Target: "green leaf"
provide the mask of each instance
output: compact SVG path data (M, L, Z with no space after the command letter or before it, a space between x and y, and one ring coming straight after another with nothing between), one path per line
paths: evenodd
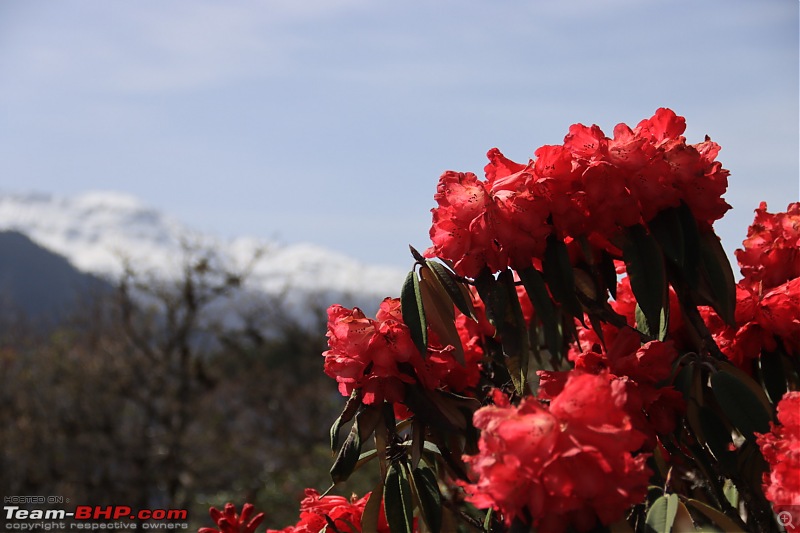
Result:
M338 454L330 471L331 477L334 483L345 481L351 475L359 461L362 443L368 436L372 434L382 417L380 405L372 405L367 407L357 414L347 438L340 449Z
M420 288L419 281L414 268L407 275L401 291L401 308L403 320L408 327L412 340L424 358L427 353L427 323Z
M420 467L412 470L412 480L414 484L419 501L423 519L432 533L440 533L442 522L442 507L441 496L435 474L429 467Z
M678 505L679 499L677 494L671 494L659 497L651 506L646 515L645 528L648 533L669 533L672 529L678 509Z
M393 463L390 468L385 481L383 497L386 516L391 533L413 533L413 501L410 484L405 468L400 463Z
M784 368L783 361L783 357L780 351L770 352L763 350L759 359L759 369L761 378L770 400L774 403L777 403L787 391L787 375Z
M506 292L486 268L481 273L475 280L475 285L478 291L479 295L485 306L486 318L497 329L504 319L508 305Z
M455 279L454 274L442 264L434 261L429 260L425 262L435 275L435 279L439 282L457 308L465 315L477 321L471 299L461 283Z
M633 292L645 318L645 324L637 324L640 330L652 337L663 341L667 334L669 309L668 288L663 255L657 242L640 224L627 228L625 243L623 247L623 256Z
M361 521L362 533L377 533L377 529L381 508L384 486L384 482L382 479L379 484L372 490L369 498L364 508Z
M683 227L678 208L670 208L660 211L648 224L648 228L660 246L666 258L672 262L678 268L683 269L685 265L685 245L683 231Z
M532 266L525 269L517 271L536 313L536 317L541 321L543 327L545 340L549 351L558 357L562 351L563 341L559 324L559 317L548 292L542 274Z
M729 448L732 442L731 433L730 429L726 427L718 413L705 406L698 407L698 421L702 428L701 432L696 432L701 441L711 452L725 471L735 467L735 454Z
M612 297L615 299L617 298L617 276L616 269L613 258L607 251L603 250L601 255L601 259L600 263L597 267L599 271L602 280Z
M735 327L736 284L731 267L720 240L712 230L700 233L700 248L703 274L713 296L711 305L723 320L728 324Z
M731 518L726 515L722 512L700 501L692 499L687 499L686 502L687 506L699 512L714 523L724 531L729 532L742 530L742 525L738 524Z
M505 270L499 274L498 280L504 287L506 291L506 299L508 306L505 317L498 326L502 341L503 350L507 358L506 363L517 393L524 394L527 384L527 373L529 364L530 344L527 330L516 289L512 270Z
M583 311L575 293L575 283L573 269L565 242L552 233L548 236L543 263L543 275L556 301L561 304L568 313L583 322Z
M701 244L697 222L690 208L683 201L677 209L678 216L681 226L681 230L684 244L683 265L682 273L690 288L697 289L699 276L700 264Z
M362 442L361 443L360 432L358 426L358 420L353 425L349 434L342 446L330 470L330 474L333 482L336 483L346 480L352 474L359 459Z
M360 397L360 393L358 389L354 389L349 397L341 414L335 421L330 430L330 446L332 451L335 451L338 446L339 439L338 434L342 425L350 421L356 413L361 404Z
M769 432L770 413L766 411L759 398L751 391L750 387L728 371L722 370L711 375L711 387L715 397L726 417L747 439L754 439L754 432L763 433Z
M734 483L730 479L726 479L723 488L723 492L726 498L733 508L738 508L739 504L739 494L737 489Z
M460 364L465 365L463 345L455 325L455 312L453 304L447 293L435 278L435 274L428 266L423 266L420 271L419 289L427 322L443 344L453 346L454 350L453 356Z

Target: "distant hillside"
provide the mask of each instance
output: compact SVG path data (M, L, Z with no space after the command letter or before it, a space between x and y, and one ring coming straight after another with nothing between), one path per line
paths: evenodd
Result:
M20 311L37 324L53 323L64 317L91 296L112 290L111 285L97 277L77 270L66 258L38 245L25 235L14 231L0 232L0 315L8 318Z
M406 272L396 268L365 264L344 255L317 245L308 243L284 244L246 236L225 240L195 231L164 213L146 206L132 196L112 192L98 192L69 197L35 193L21 194L0 192L0 230L22 232L38 244L62 255L80 270L115 279L121 274L125 260L129 261L138 272L147 271L165 279L180 277L186 245L214 251L219 262L234 271L247 264L258 251L262 252L261 258L252 270L249 280L253 289L273 294L328 295L325 299L329 304L339 299L339 295L348 295L356 301L378 303L384 296L398 296Z

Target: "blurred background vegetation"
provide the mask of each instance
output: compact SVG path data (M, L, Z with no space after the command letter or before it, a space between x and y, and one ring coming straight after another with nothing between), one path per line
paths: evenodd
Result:
M191 527L210 525L207 507L251 502L267 514L268 527L279 528L297 522L299 502L307 486L324 492L329 486L332 457L328 445L328 429L345 403L333 381L322 372L327 302L309 297L300 309L281 296L249 295L245 289L247 272L232 272L214 263L212 250L187 250L182 278L168 282L130 268L121 279L88 283L67 275L59 286L81 287L77 297L54 313L46 306L27 307L21 285L40 287L43 280L27 279L31 269L16 264L27 252L5 248L0 267L0 397L4 407L0 412L0 483L6 495L62 495L73 505L126 505L136 509L188 509ZM336 494L365 493L373 482L356 478ZM2 287L14 287L18 293L12 295Z

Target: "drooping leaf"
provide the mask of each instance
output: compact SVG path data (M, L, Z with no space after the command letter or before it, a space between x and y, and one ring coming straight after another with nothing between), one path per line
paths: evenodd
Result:
M623 255L631 285L631 289L642 311L645 320L645 324L637 324L640 330L652 337L662 340L667 336L669 311L668 286L663 255L657 242L640 224L627 228L625 243L623 247Z
M689 287L696 291L700 273L700 263L701 245L699 232L696 219L687 204L683 203L676 209L681 226L681 231L684 245L683 264L681 272Z
M743 524L738 524L732 519L719 510L710 506L703 502L691 498L686 500L686 505L690 508L695 510L702 514L724 531L741 531Z
M412 424L411 457L411 468L413 469L417 468L423 452L425 443L425 424L419 418L415 418Z
M413 533L413 500L407 472L402 463L393 463L390 467L384 485L383 500L387 520L391 533Z
M439 282L457 308L465 315L475 320L477 320L471 298L469 294L461 283L455 279L454 274L442 264L434 261L428 260L426 263L431 270L435 275L435 279Z
M370 496L363 510L361 522L362 533L377 533L377 527L383 500L384 481L383 478L371 492Z
M783 363L783 356L780 351L769 352L764 349L758 361L761 379L768 394L769 398L773 403L777 403L787 391L787 375Z
M672 529L678 509L679 498L677 494L671 494L659 497L651 506L647 513L645 523L646 531L654 533L669 533Z
M427 353L427 322L418 278L414 268L407 275L401 291L401 309L404 323L408 326L411 337L415 345L424 358Z
M698 410L698 416L699 422L702 428L702 434L697 437L702 436L701 443L706 446L724 469L729 469L735 467L735 455L729 448L732 443L731 432L729 428L725 426L719 414L715 412L707 406L701 406ZM690 423L695 427L691 419Z
M330 474L333 482L336 483L346 480L352 474L359 459L362 442L361 441L357 419L353 424L351 430L343 444L330 470Z
M700 253L704 281L708 283L713 298L711 305L723 320L728 324L735 327L736 284L732 269L719 238L712 230L700 233Z
M555 300L562 305L569 314L583 322L583 312L575 292L575 283L572 265L566 245L563 240L552 234L548 236L543 263L543 272L544 278Z
M435 278L435 274L428 267L423 266L420 270L419 286L427 322L443 344L453 346L454 350L453 355L460 364L465 365L464 352L460 337L455 325L455 311L451 300L445 291Z
M763 388L748 374L739 368L726 361L717 361L715 364L719 370L725 371L737 378L746 386L759 401L766 412L773 413L774 407L767 396Z
M723 412L730 422L748 439L754 439L754 432L765 433L769 431L770 413L766 410L757 396L752 392L750 388L737 377L725 370L721 370L711 375L711 387L715 397Z
M350 421L356 413L361 404L359 391L355 388L348 399L342 412L335 421L330 430L330 446L332 451L337 450L339 439L339 431L342 425Z
M506 290L506 299L508 306L505 316L498 326L502 340L503 350L507 358L506 364L517 392L523 394L527 385L527 375L530 352L530 344L527 329L516 290L513 274L511 270L506 270L500 273L498 280Z
M333 482L336 483L343 481L349 478L359 461L361 448L363 440L372 434L382 417L381 406L375 405L371 405L360 411L356 416L347 438L340 449L338 454L331 468L330 473Z
M679 208L669 208L661 211L654 218L648 222L648 228L658 243L667 259L679 269L683 269L685 265L685 258L686 248L684 240L683 229L679 212Z
M432 470L427 467L419 467L412 470L412 478L419 501L422 517L429 529L433 533L440 533L442 522L442 508L441 495L436 477Z
M489 271L485 268L475 280L475 285L478 291L479 295L485 306L486 317L490 324L496 328L501 323L505 316L508 304L506 292Z
M597 266L600 276L609 292L615 300L617 297L617 275L616 270L612 256L607 251L603 250L600 263Z
M559 356L563 347L563 340L559 326L560 318L547 290L542 273L532 267L516 271L531 302L544 331L544 341L551 354Z

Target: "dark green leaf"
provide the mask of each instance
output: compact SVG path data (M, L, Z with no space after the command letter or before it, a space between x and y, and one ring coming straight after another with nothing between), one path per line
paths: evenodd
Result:
M737 377L726 371L718 371L711 376L711 386L715 397L725 415L736 428L748 439L754 439L754 432L765 433L769 431L770 413L766 411L759 398L753 393L748 385L744 383Z
M413 533L413 500L409 481L405 468L400 463L393 463L390 468L385 481L383 498L386 517L391 533Z
M355 421L347 438L340 449L335 461L331 468L330 473L333 482L336 483L346 480L352 473L360 457L361 441L358 425L358 420Z
M424 308L427 323L436 334L441 342L446 346L450 345L454 348L453 357L461 364L465 364L463 347L455 323L455 312L453 304L443 287L438 283L432 270L424 265L420 270L419 288Z
M435 275L436 279L441 285L457 308L465 315L470 317L474 320L477 320L474 311L471 300L466 292L460 282L455 279L453 274L443 265L437 262L428 260L426 263Z
M688 401L692 390L692 385L695 368L694 362L689 362L680 369L676 375L673 384L674 388L682 393L684 401Z
M408 327L412 340L424 358L427 353L427 325L422 298L420 291L419 281L414 268L407 275L401 291L401 308L403 320Z
M613 258L608 252L604 250L601 255L601 260L598 266L600 276L609 292L615 300L617 297L617 276L616 269Z
M702 433L696 432L701 441L711 452L723 467L727 469L735 466L735 457L733 452L729 448L732 442L730 429L725 425L718 414L705 405L698 408L698 421L702 428Z
M698 500L688 499L686 501L687 506L699 512L709 519L724 531L729 532L738 531L742 531L742 525L736 523L734 520L727 516L722 512Z
M524 394L527 384L527 372L529 364L530 346L528 334L516 289L512 270L506 270L500 273L498 280L506 290L506 300L509 304L504 318L498 326L500 333L504 352L507 358L506 363L517 393Z
M759 361L759 368L762 381L771 401L776 404L787 391L787 375L783 363L783 357L780 351L772 352L762 351Z
M583 312L575 292L574 274L566 245L563 241L552 233L547 239L543 265L543 274L555 300L562 305L569 314L583 322Z
M377 527L380 514L384 487L384 482L382 479L381 482L372 490L369 498L364 508L361 521L362 533L377 533Z
M499 285L492 274L485 268L475 280L476 287L480 297L484 304L487 318L491 325L496 328L504 319L508 305L506 292L503 287Z
M681 231L684 245L683 264L682 272L684 277L690 288L697 289L700 266L701 243L696 220L691 210L684 202L676 209L681 226Z
M679 498L677 494L672 494L659 497L651 506L646 515L645 528L648 533L669 533L672 529L678 509Z
M678 269L683 269L685 264L685 245L683 233L683 227L678 208L670 208L660 211L648 224L649 230L660 246L666 258L672 262Z
M541 321L544 332L545 341L550 352L557 356L561 353L563 344L561 333L559 326L559 317L548 292L542 274L532 266L517 272L532 303L536 313L537 318Z
M442 507L441 496L435 474L429 467L420 467L412 470L412 477L418 497L423 519L432 533L439 533L441 529L442 519Z
M356 413L361 404L359 389L354 389L347 401L343 410L330 429L330 442L331 450L334 451L337 449L339 440L338 434L342 425L350 421Z
M416 262L420 264L424 264L425 260L425 258L411 245L409 245L409 248L413 258L414 258Z
M662 252L657 242L640 224L628 228L623 249L623 255L631 285L632 291L643 313L645 320L644 324L637 324L640 330L652 337L662 340L666 337L668 326L668 287Z
M712 230L700 233L700 249L704 279L708 284L713 298L711 305L723 320L730 325L735 327L736 284L731 266L720 240Z
M334 483L336 483L346 480L353 472L359 460L362 443L368 436L372 434L382 417L380 405L372 405L360 411L356 416L347 438L341 448L330 471L331 477Z

